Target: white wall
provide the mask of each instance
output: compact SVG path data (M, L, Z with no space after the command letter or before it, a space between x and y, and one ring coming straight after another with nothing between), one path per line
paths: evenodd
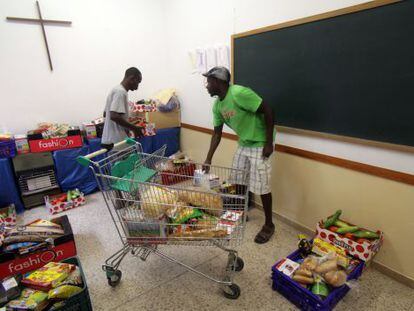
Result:
M46 121L67 122L75 125L101 116L107 94L111 88L122 80L125 69L131 66L137 66L143 73L143 81L138 91L130 93L130 99L138 99L148 96L159 89L167 86L164 73L166 65L165 40L164 0L85 0L64 1L60 0L44 0L40 2L43 18L73 21L71 26L46 26L47 37L55 71L50 71L40 25L10 22L5 21L7 16L38 18L34 0L0 0L0 108L0 124L6 124L13 133L23 133L35 127L38 122Z
M207 2L190 0L92 0L84 1L42 0L41 5L44 18L70 20L74 23L70 27L45 26L55 70L50 72L40 26L29 24L6 22L5 16L38 17L33 0L0 0L0 91L2 95L0 102L0 127L5 123L13 133L23 133L35 127L38 122L47 121L66 122L76 125L100 116L108 90L121 80L124 70L130 66L137 66L143 71L143 81L138 92L129 93L133 100L147 97L162 87L177 87L184 105L182 116L183 122L211 128L211 106L213 101L204 89L204 79L199 75L192 75L187 51L200 47L221 44L230 45L232 34L358 4L364 2L360 0L225 0L211 0ZM284 133L276 135L279 143L343 158L409 173L414 173L414 152L400 151L331 139Z
M209 46L217 44L231 44L231 38L232 34L334 10L366 2L358 0L294 0L235 0L227 1L213 0L206 2L187 0L166 1L167 22L168 46L168 62L171 81L179 91L184 104L182 115L183 122L211 128L212 122L211 106L213 101L205 90L203 77L191 74L190 63L188 57L188 51L197 47ZM372 147L359 142L349 143L341 140L285 133L280 132L277 136L277 142L283 144L355 161L409 173L414 173L414 151L398 151L387 148Z

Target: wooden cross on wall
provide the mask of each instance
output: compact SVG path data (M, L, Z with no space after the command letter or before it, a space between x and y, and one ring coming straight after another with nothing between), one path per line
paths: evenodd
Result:
M39 17L38 19L28 18L11 17L7 17L8 22L9 21L25 22L36 23L40 23L42 30L44 40L46 47L49 63L51 72L52 70L53 72L53 67L50 53L49 49L44 25L46 24L63 25L71 25L72 21L68 21L52 20L43 19L41 13L40 6L38 1L36 1L36 4Z

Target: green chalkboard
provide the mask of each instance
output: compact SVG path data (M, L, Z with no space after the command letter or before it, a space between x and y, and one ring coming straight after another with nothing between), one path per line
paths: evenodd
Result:
M318 20L284 28L247 35L233 37L233 67L234 83L250 87L262 96L273 108L277 125L398 144L414 146L414 0L408 0L325 19Z

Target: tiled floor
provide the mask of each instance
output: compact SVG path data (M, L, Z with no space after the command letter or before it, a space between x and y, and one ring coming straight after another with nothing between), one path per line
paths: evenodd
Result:
M75 234L78 253L85 272L94 310L266 310L296 310L295 306L271 289L270 270L276 260L285 256L295 249L298 231L282 222L276 221L277 230L274 238L266 245L258 245L253 242L253 238L262 225L264 215L258 210L251 210L244 241L238 250L245 263L244 269L235 276L234 282L241 287L241 296L236 301L224 298L218 285L192 273L179 266L152 255L145 262L128 255L120 266L123 273L122 282L115 288L108 286L105 274L100 268L106 258L120 248L121 244L112 221L100 194L96 193L87 197L88 204L67 212ZM368 269L348 294L337 306L336 310L414 310L414 290L393 280L373 269ZM169 254L186 263L202 271L219 277L226 264L226 255L218 248L177 246L177 247L162 248ZM49 217L43 206L26 212L23 217L25 222L38 217Z

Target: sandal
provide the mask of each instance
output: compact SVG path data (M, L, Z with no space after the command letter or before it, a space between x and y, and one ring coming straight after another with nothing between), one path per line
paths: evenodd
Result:
M256 236L254 240L256 243L261 244L268 242L273 235L275 231L275 227L274 225L270 226L267 226L265 224Z

